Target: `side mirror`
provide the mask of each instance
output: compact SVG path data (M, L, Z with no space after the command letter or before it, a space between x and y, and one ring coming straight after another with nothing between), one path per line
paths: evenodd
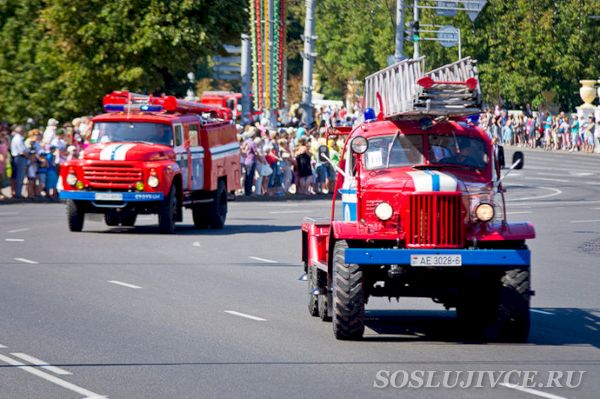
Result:
M517 151L513 154L512 163L514 166L515 164L514 169L521 170L524 166L524 156L523 152L519 151Z

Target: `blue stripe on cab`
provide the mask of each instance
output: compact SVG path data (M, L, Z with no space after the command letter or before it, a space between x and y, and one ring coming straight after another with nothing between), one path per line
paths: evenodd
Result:
M120 144L113 148L113 150L111 154L111 160L115 160L114 159L116 152L123 144Z
M440 177L438 174L434 173L432 175L432 191L437 192L441 191L440 190Z

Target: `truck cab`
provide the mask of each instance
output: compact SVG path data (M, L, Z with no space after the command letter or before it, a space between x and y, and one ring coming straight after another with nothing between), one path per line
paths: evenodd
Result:
M226 110L177 99L173 97L155 97L123 92L113 92L104 97L105 113L93 118L91 143L85 150L81 159L70 161L62 165L60 198L66 200L69 227L71 231L82 231L86 213L102 213L108 226L134 226L138 214L158 214L160 233L174 233L176 221L183 221L183 207L191 208L195 226L219 228L225 224L227 209L227 193L240 187L239 147L235 128L228 119Z
M336 181L336 191L340 193L341 201L333 197L329 221L305 220L302 226L302 255L309 287L309 313L333 324L334 335L339 339L360 339L365 327L365 305L369 297L428 297L450 309L454 307L467 335L490 340L525 341L529 332L530 254L525 241L535 237L534 227L526 222L508 222L505 211L504 192L496 150L488 136L459 112L416 111L412 109L389 117L367 110L364 123L355 127L346 142ZM517 156L513 168L519 168L523 163L522 154ZM434 86L438 91L449 82Z

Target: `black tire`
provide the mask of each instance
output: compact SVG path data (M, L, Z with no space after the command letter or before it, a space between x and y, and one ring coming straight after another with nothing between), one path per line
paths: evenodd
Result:
M365 306L363 284L363 274L360 266L353 264L345 264L344 250L349 247L345 241L338 241L334 243L333 258L332 292L333 304L333 313L332 318L334 335L337 339L344 340L356 340L362 338L364 331L364 324Z
M81 232L83 228L85 216L85 213L82 205L72 200L67 200L67 207L68 227L71 232Z
M132 212L130 213L125 214L127 215L122 216L120 222L122 226L129 227L133 227L135 224L137 218L137 214Z
M104 218L105 222L108 226L114 227L115 226L119 226L119 225L121 221L120 215L119 217L116 213L117 212L109 211L108 212L104 214Z
M225 223L228 209L227 203L228 201L227 197L228 195L225 182L219 179L217 189L213 196L213 201L209 204L208 209L208 221L212 229L219 229L223 227Z
M317 297L319 296L313 295L313 290L317 287L318 279L317 271L313 265L312 267L308 267L307 271L308 289L308 310L310 315L314 317L319 316L318 304Z
M329 295L325 294L323 295L319 295L317 299L318 314L319 314L320 319L324 322L331 322L332 320L328 303L328 296Z
M209 225L207 215L208 210L205 204L195 204L192 208L192 212L193 220L195 228L199 229L203 229L208 228Z
M493 278L469 279L463 288L464 291L457 307L457 315L462 325L466 337L479 340L507 342L526 342L529 334L530 324L529 308L530 304L529 270L513 269L499 275L495 274Z
M530 328L530 274L528 270L519 269L515 269L506 272L501 280L502 286L500 290L496 327L494 332L496 340L504 342L527 342Z
M160 206L159 215L159 230L161 234L173 234L175 231L175 224L177 216L177 204L176 189L174 185L172 185L168 196L164 198Z

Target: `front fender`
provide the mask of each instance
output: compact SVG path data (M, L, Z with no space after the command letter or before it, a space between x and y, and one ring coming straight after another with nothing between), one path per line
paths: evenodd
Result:
M467 237L468 240L476 240L481 242L500 241L519 241L533 239L536 237L534 226L527 222L508 223L504 224L501 222L494 222L475 226L468 232Z

